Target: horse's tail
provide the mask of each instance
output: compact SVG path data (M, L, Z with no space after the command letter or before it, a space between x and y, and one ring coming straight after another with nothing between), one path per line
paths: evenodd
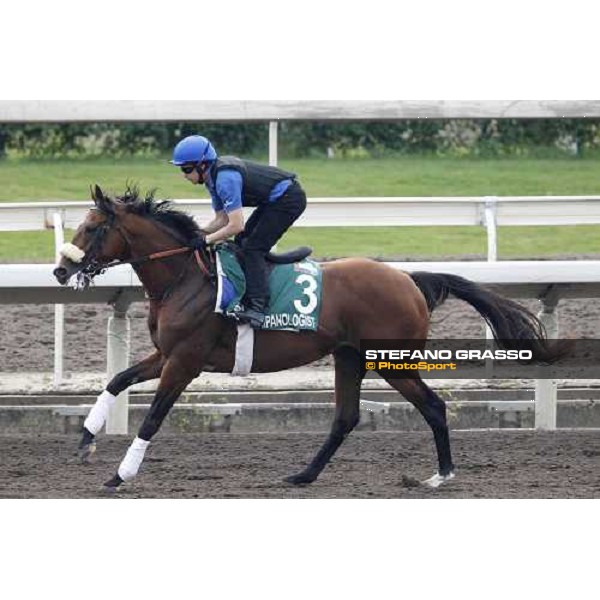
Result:
M513 349L531 350L534 362L551 363L568 353L569 348L565 342L554 343L548 340L544 326L536 316L524 307L512 300L504 297L472 281L456 275L424 272L414 272L409 274L424 295L430 312L443 303L450 293L473 306L485 320L493 332L494 337L502 348Z

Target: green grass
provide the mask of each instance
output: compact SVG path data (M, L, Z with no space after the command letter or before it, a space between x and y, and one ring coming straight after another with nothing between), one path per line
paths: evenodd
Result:
M485 229L476 227L398 227L364 228L320 228L298 229L288 232L278 247L282 250L304 244L312 245L316 256L323 257L359 256L407 258L412 257L437 258L460 255L480 256L484 260L487 254L487 241ZM530 227L511 227L499 228L498 253L502 259L531 257L542 258L567 254L571 255L595 253L600 254L600 226Z
M575 195L600 193L600 159L559 159L509 158L495 160L401 157L397 158L342 160L311 159L283 160L281 165L298 173L309 197L362 196ZM127 181L137 182L142 190L158 187L157 198L207 198L204 188L192 186L164 159L134 158L121 159L43 160L30 161L8 160L0 161L0 201L83 200L89 196L89 185L97 182L108 191L121 192ZM387 257L407 257L414 256L436 258L461 254L486 256L486 238L484 229L475 227L386 227L380 228L304 228L290 231L278 247L283 249L302 244L314 246L317 257L357 255ZM504 227L499 229L499 254L501 258L522 257L540 257L600 253L600 226L567 226L561 227ZM53 261L53 232L0 233L0 262Z
M54 258L54 249L53 232L49 231L41 232L0 232L0 262L10 263L27 262L53 262Z
M358 196L566 195L600 193L600 159L561 159L508 158L496 160L400 157L396 158L341 160L312 159L282 160L281 166L296 171L308 195L313 197ZM36 161L12 160L0 161L0 201L81 200L89 198L89 186L95 182L108 190L119 192L124 189L126 181L138 182L142 190L158 188L157 196L163 198L187 198L208 197L203 187L193 187L164 159L131 158L123 159L41 160Z
M163 198L186 197L207 197L202 188L193 189L180 175L178 171L164 160L154 159L128 159L118 160L100 159L90 160L54 160L24 161L10 160L0 161L0 201L85 200L90 198L90 185L97 183L107 191L119 193L124 191L127 181L138 183L142 191L154 188L160 188L157 196Z
M382 258L407 259L413 257L439 259L450 256L466 255L486 259L487 243L485 229L476 227L396 227L366 228L350 227L346 228L298 228L287 233L278 245L280 252L303 244L313 247L315 256L319 258L330 258L346 256L366 256ZM500 258L547 258L555 256L590 254L600 254L600 226L521 227L500 227L498 241ZM53 262L54 250L53 232L12 232L0 234L0 262ZM66 232L65 239L69 239L73 232Z

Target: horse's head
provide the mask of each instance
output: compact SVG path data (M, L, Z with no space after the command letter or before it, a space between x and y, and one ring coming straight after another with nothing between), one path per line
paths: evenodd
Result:
M64 244L60 251L61 258L53 273L60 285L66 285L73 275L78 274L80 287L86 287L94 277L109 263L114 260L127 258L129 248L124 236L118 225L120 219L126 211L125 206L105 195L97 184L92 191L92 197L95 207L88 212L84 221L79 225L71 242Z

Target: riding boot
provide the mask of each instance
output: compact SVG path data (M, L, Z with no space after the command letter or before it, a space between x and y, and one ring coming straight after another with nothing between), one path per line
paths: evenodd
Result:
M266 316L267 304L263 298L250 298L245 303L245 307L241 312L236 312L236 316L241 323L249 323L253 328L258 329L262 328Z
M268 278L268 274L263 251L250 251L246 250L244 253L244 270L246 278L246 291L244 303L244 310L237 313L237 318L243 323L249 323L253 328L260 329L264 321L269 299Z

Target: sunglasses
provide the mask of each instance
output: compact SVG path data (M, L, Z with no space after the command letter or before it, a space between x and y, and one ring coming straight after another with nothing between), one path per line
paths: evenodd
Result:
M180 168L183 173L188 174L192 173L197 167L196 165L189 165L185 166L181 166Z

